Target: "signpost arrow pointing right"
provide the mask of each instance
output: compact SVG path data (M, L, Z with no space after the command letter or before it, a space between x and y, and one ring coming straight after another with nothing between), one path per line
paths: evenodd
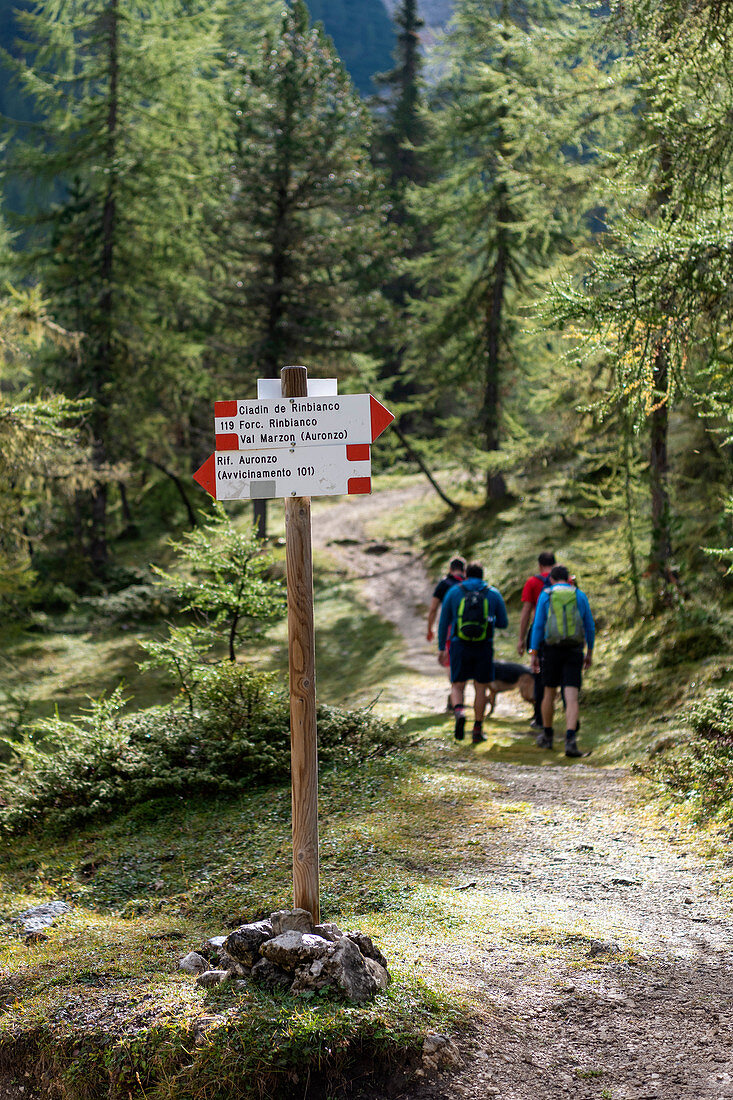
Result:
M370 394L370 407L371 423L372 443L379 436L394 419L394 415L374 397Z

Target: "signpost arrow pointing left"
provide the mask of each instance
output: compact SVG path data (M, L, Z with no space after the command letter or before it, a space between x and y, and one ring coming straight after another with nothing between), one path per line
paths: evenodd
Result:
M210 495L216 499L216 464L215 455L213 452L194 474L193 477Z

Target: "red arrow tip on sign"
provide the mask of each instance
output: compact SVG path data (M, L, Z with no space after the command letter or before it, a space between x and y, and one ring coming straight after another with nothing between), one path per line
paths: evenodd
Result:
M212 453L198 470L193 475L194 479L216 500L216 484L215 461L215 455Z
M372 443L379 436L394 419L394 415L390 411L371 395L370 396L371 434Z

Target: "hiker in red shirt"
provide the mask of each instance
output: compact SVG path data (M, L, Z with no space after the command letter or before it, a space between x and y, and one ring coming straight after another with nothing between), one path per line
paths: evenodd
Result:
M555 557L553 551L543 551L538 556L539 572L529 577L524 585L521 597L522 605L517 646L517 651L520 657L525 653L537 603L541 593L550 583L549 574L555 563ZM534 715L531 725L532 729L543 729L541 706L543 692L541 670L535 676ZM537 656L541 667L542 655L541 649Z

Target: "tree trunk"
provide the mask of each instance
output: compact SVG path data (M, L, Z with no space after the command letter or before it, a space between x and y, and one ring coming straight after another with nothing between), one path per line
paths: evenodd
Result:
M108 15L107 45L109 72L109 94L106 125L106 146L105 157L108 174L101 221L101 287L100 304L101 328L95 363L92 388L95 407L92 419L94 438L92 450L92 465L98 472L107 465L108 406L109 400L105 383L109 382L112 372L113 346L113 277L116 224L116 176L115 165L117 149L119 57L119 0L111 0ZM108 486L104 480L98 480L92 490L90 556L92 567L96 573L103 572L108 560L107 519Z
M134 521L129 501L125 483L119 480L118 486L124 523L123 537L135 537L139 533L137 525Z
M633 522L634 512L634 500L631 463L632 459L632 427L629 416L624 412L622 416L623 442L624 496L626 518L626 537L630 576L634 598L635 610L637 615L641 613L642 608L640 574Z
M656 352L653 377L654 405L650 419L649 473L651 500L651 536L649 572L653 585L653 609L658 610L671 604L670 567L672 552L670 506L668 486L668 420L669 412L667 398L668 370L668 357L665 345L660 342Z
M91 533L89 549L90 562L95 573L99 575L103 573L108 560L108 550L106 524L106 516L108 493L107 483L103 481L97 481L92 491L91 504Z
M486 320L486 344L484 398L481 413L481 424L484 438L485 450L489 453L499 451L499 419L500 345L504 299L506 287L508 257L504 236L500 233L496 261L494 267L490 299L487 303ZM506 482L501 474L486 472L486 503L503 499L507 494ZM500 208L498 216L502 218L509 213Z
M230 627L228 637L228 650L230 662L234 663L236 660L235 646L236 636L236 632L238 624L239 614L234 614Z
M650 420L649 474L651 502L651 535L649 573L653 584L652 603L653 611L671 605L672 594L670 566L672 553L671 518L668 486L669 354L663 330L655 350L652 383L652 409ZM660 151L660 181L653 198L653 202L662 218L668 213L671 196L672 161L668 146L663 144ZM663 314L669 314L670 305L663 303Z

